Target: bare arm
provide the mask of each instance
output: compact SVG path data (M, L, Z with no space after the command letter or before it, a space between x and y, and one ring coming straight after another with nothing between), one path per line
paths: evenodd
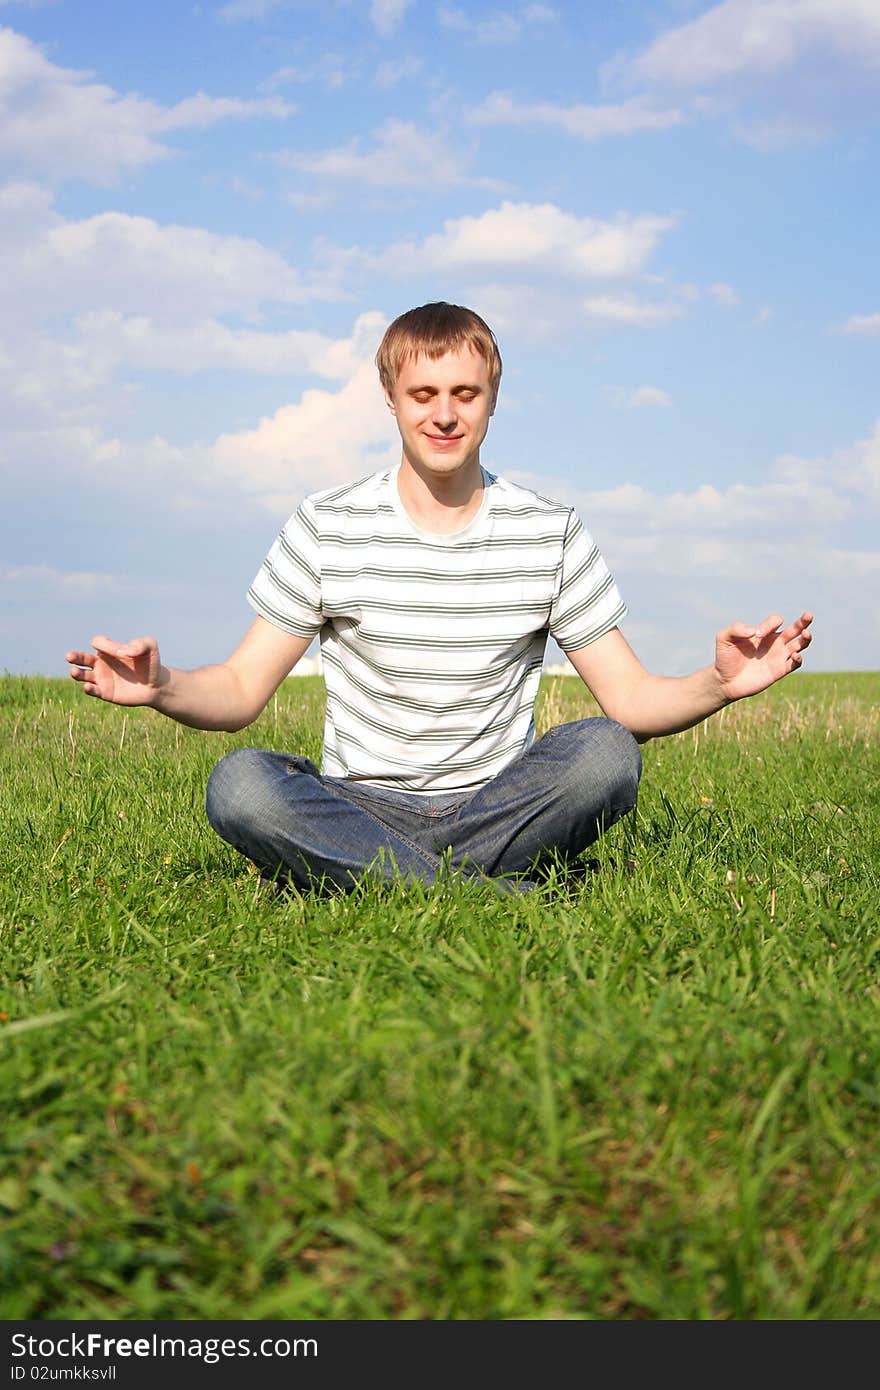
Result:
M234 731L241 730L256 719L276 689L306 651L312 639L291 635L258 616L237 648L225 662L188 671L162 666L155 638L145 636L124 644L102 635L92 639L93 652L69 651L66 656L72 677L82 684L85 694L125 706L149 706L179 722L199 729Z
M656 676L647 672L619 630L615 628L587 646L566 654L606 715L627 727L641 741L687 729L735 700L758 693L800 666L804 649L810 644L812 614L805 612L781 632L782 619L775 614L754 628L737 622L717 634L715 663L685 677Z

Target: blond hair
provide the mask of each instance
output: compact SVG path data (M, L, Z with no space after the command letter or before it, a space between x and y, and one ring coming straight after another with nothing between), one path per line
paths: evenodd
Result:
M493 332L480 316L468 308L443 302L434 302L409 310L394 320L386 330L375 358L382 386L388 393L392 394L404 361L421 353L433 360L469 344L487 363L493 395L497 395L502 371L501 355Z

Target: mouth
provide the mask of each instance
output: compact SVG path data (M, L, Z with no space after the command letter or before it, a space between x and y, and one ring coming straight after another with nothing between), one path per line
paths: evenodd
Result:
M459 435L434 435L428 434L426 437L431 447L444 450L453 448L462 441L463 436Z

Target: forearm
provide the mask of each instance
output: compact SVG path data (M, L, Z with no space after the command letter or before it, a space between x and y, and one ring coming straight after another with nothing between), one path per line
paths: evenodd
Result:
M779 631L783 620L775 614L754 628L738 621L716 634L715 663L684 677L659 676L648 673L616 627L585 646L566 652L569 659L606 715L624 725L641 741L686 730L734 701L759 693L801 665L803 654L811 639L812 614L806 610L783 631Z
M71 650L66 655L72 678L80 682L85 694L124 706L151 707L182 724L205 730L238 731L254 721L287 674L291 671L309 646L310 637L289 634L258 616L235 651L224 663L185 671L162 664L156 639L147 635L123 644L101 633L92 639L93 651Z
M714 667L710 666L684 677L665 677L647 673L606 703L605 713L627 727L640 742L688 729L717 712L730 702L723 692Z
M236 732L254 721L264 706L253 694L246 691L234 670L226 664L220 664L190 670L162 667L154 694L149 702L152 708L182 724L202 730Z

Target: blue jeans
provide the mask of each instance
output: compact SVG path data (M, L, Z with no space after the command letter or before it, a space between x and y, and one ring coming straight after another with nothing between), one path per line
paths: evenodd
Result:
M323 776L310 759L246 747L231 752L215 766L208 782L206 808L209 821L220 836L257 865L265 875L290 881L299 888L319 887L348 890L366 875L384 882L399 876L431 884L448 868L503 886L561 859L570 861L636 805L641 765L640 748L630 732L612 719L592 718L553 727L491 781L469 794L422 795L379 788L350 779Z

